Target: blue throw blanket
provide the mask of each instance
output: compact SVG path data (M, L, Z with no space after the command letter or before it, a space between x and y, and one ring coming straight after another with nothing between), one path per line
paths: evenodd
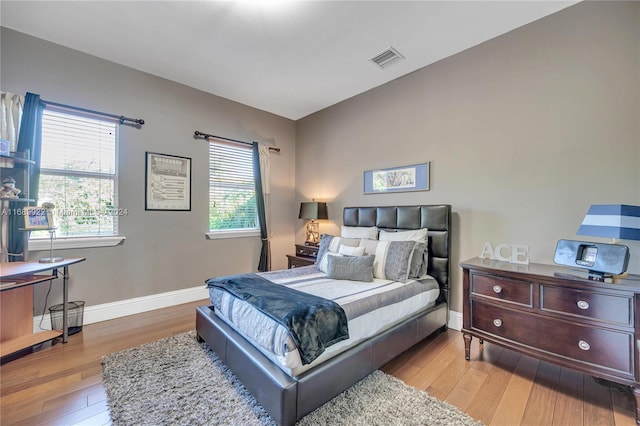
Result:
M212 278L206 281L207 287L217 287L252 305L260 311L288 329L291 336L298 348L303 364L309 364L324 352L325 348L349 337L346 316L342 307L333 301L309 294L274 283L255 274L241 274L226 277Z

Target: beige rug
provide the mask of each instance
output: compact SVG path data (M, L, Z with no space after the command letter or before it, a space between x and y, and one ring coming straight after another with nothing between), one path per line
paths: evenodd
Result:
M205 343L198 343L193 331L103 357L103 379L107 392L110 414L114 425L274 425L269 416ZM480 425L453 406L431 397L425 392L407 385L395 378L380 371L376 371L299 421L300 425Z

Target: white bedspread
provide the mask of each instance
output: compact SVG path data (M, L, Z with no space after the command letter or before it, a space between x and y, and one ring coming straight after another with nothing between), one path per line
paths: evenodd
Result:
M289 335L287 329L247 303L220 289L210 288L210 297L217 315L244 336L263 353L287 373L293 377L334 356L365 339L383 331L426 307L434 305L440 293L436 280L429 276L403 283L379 279L369 282L326 279L324 273L317 270L315 266L298 268L257 274L273 282L334 301L342 306L348 319L349 339L331 346L311 364L303 365L296 347Z

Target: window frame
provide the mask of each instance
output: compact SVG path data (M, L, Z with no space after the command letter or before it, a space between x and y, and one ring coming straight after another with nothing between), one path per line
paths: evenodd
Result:
M221 141L209 141L208 154L208 179L209 197L207 221L207 227L208 231L205 234L209 240L235 238L260 237L261 233L260 226L258 218L257 205L255 205L256 221L256 228L243 228L221 229L213 230L209 228L209 223L211 215L211 197L213 188L212 173L212 161L214 153L212 151L217 146L221 146L230 149L248 151L253 161L253 151L251 146L241 146L236 143ZM253 174L253 168L251 168L251 176L254 194L254 204L255 202L255 177Z
M120 230L119 220L122 211L119 207L119 157L120 131L118 121L99 115L76 110L72 107L68 108L48 105L43 112L43 121L46 114L50 112L76 117L92 119L114 124L115 139L114 154L114 173L94 172L89 172L77 170L64 170L53 168L40 167L40 183L43 175L52 176L73 176L112 180L113 190L114 221L113 228L113 233L98 235L81 235L57 236L52 242L49 236L29 237L29 250L40 250L49 249L53 241L53 248L61 249L116 246L126 238L119 234Z

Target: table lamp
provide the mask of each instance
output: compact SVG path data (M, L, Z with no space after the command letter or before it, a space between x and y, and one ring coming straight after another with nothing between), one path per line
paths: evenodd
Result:
M305 219L309 220L306 225L306 240L305 244L316 246L319 244L319 230L318 223L314 220L323 219L328 219L327 208L327 204L323 202L317 202L314 201L310 202L304 202L300 204L299 219Z
M576 235L598 236L596 237L612 238L614 244L618 239L635 240L640 240L640 206L625 205L619 204L601 204L597 205L592 205L585 216L581 225Z

